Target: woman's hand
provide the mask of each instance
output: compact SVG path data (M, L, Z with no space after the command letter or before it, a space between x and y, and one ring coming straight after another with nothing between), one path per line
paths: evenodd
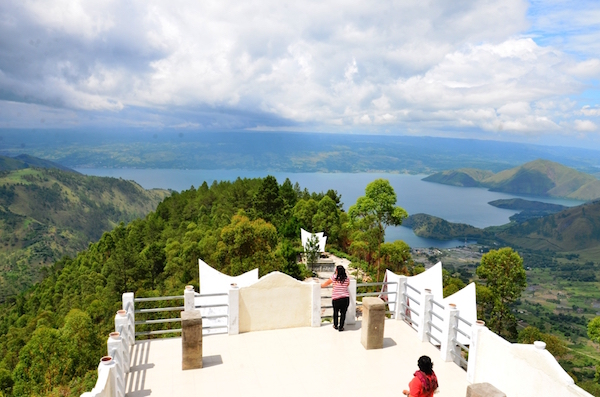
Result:
M403 390L402 393L407 396L409 396L409 391L407 390Z

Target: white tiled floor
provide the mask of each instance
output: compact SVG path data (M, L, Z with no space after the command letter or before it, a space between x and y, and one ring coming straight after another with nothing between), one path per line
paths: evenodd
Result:
M247 333L233 336L223 335L213 335L205 337L203 343L204 369L181 371L181 338L176 338L138 342L134 347L131 372L128 376L127 397L192 395L203 396L237 396L286 397L314 395L341 396L402 396L401 391L406 387L417 367L416 362L421 355L428 355L432 358L440 386L438 397L465 397L467 385L466 373L453 363L443 363L439 357L439 352L432 344L419 342L415 331L403 322L388 319L385 324L384 349L366 351L360 342L360 321L354 326L347 326L345 332L334 331L330 324L315 329L309 327Z

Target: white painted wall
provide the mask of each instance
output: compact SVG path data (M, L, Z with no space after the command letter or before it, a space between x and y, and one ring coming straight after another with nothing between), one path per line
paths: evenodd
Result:
M250 286L240 288L239 295L239 333L254 331L286 328L311 326L312 312L312 283L300 282L289 276L279 272L273 272L266 275Z
M483 326L478 330L476 351L472 352L477 357L469 357L469 366L474 365L472 383L488 382L510 397L529 397L533 396L556 397L592 397L592 395L575 385L573 379L565 372L552 355L547 350L527 344L512 344Z

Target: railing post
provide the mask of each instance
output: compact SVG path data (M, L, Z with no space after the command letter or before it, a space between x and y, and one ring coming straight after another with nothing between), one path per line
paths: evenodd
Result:
M122 294L122 308L126 311L128 320L127 329L128 327L128 340L131 345L135 344L135 312L134 297L134 293L130 292Z
M353 326L356 322L356 311L357 287L357 283L356 279L350 279L349 290L350 295L349 306L347 310L346 318L345 323Z
M471 338L470 342L468 359L467 372L467 381L472 384L475 383L476 377L477 358L479 347L480 336L487 328L484 321L477 320L475 324L471 328Z
M194 288L192 285L188 285L185 287L184 294L184 311L188 311L195 310L195 293Z
M406 290L407 276L400 276L398 281L396 294L395 313L394 315L396 320L404 320L403 314L405 309L403 303L407 302L406 301Z
M456 307L456 305L451 303L447 305L444 311L444 318L442 326L443 328L440 351L442 360L446 362L456 361L452 353L453 351L457 353L456 345L452 340L457 338L457 332L455 328L457 325L457 318L459 314L459 311Z
M311 327L321 327L321 289L319 280L314 280L311 284Z
M228 335L235 335L239 334L239 289L236 283L232 283L228 292L228 319L227 317L228 324Z
M424 342L429 340L427 333L430 329L428 322L431 317L431 310L433 295L429 289L426 289L422 295L422 299L420 303L419 310L419 316L418 337L421 342Z
M122 341L124 352L124 358L123 360L125 373L128 373L130 369L131 351L130 347L131 345L129 341L130 339L128 324L128 319L126 310L119 310L115 316L115 331L119 332Z
M114 332L110 334L107 343L107 355L112 357L115 363L114 374L115 397L125 397L125 358L124 356L122 340L118 332Z

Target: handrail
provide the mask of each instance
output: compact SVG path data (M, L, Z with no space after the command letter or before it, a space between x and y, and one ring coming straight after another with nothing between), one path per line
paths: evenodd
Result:
M470 322L463 318L459 316L457 316L457 319L461 321L467 325L467 326L472 327L472 324Z
M420 295L421 295L421 291L420 291L414 287L407 283L406 282L406 286L416 292Z
M444 306L433 299L432 298L431 302L443 310L444 309L446 308Z
M399 283L395 282L371 282L369 283L357 283L357 288L359 287L376 286L391 285L395 285Z
M184 299L183 295L179 296L170 296L158 297L138 298L134 298L134 302L151 302L156 301L175 300Z

